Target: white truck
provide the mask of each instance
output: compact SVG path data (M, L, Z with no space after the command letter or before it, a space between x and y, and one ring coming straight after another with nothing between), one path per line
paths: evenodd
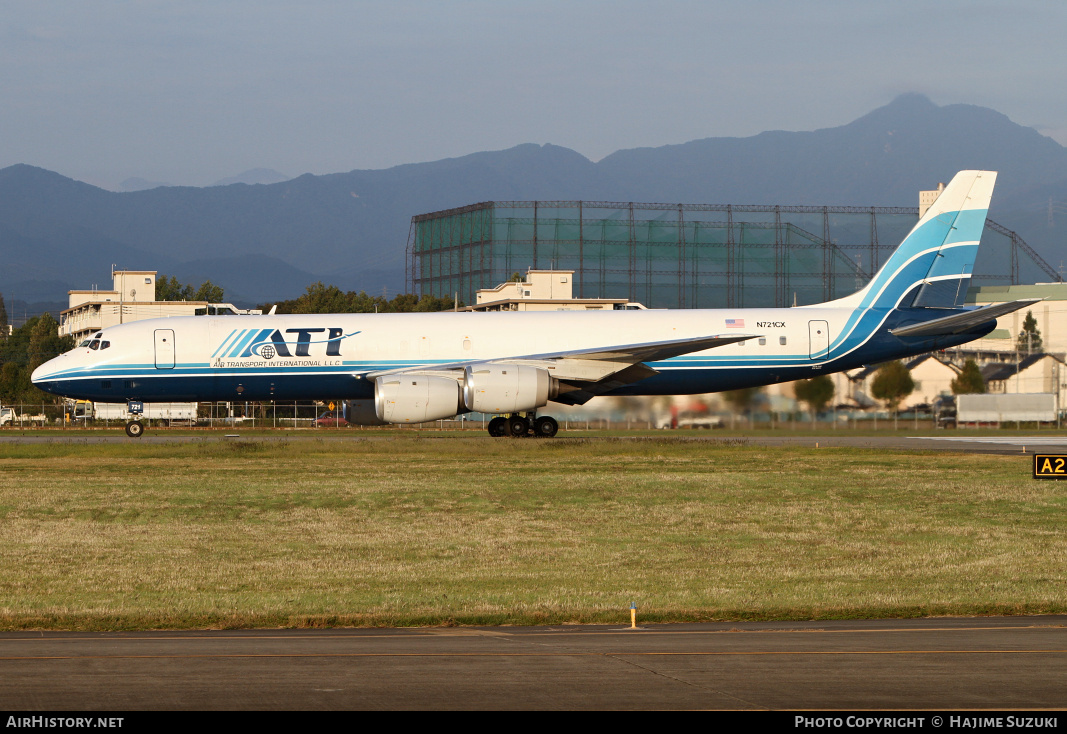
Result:
M1055 423L1057 418L1057 397L1055 393L1007 393L1003 394L966 394L957 396L957 419L959 423L1041 422Z
M30 415L32 414L17 414L13 408L4 407L0 407L0 426L44 425L47 420L46 416L43 414Z
M126 403L106 403L83 401L77 401L72 405L71 420L93 420L127 422L133 420L162 420L169 424L182 423L194 424L197 420L198 402L164 403L143 403L144 411L138 416L130 414Z
M721 416L709 413L693 414L695 413L684 413L677 416L676 423L674 417L670 416L659 422L660 429L669 429L673 428L684 429L714 429L724 427L725 423Z

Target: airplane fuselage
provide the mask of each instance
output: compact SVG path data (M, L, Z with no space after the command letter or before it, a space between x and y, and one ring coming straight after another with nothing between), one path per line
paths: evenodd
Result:
M150 402L229 400L367 399L373 396L374 384L361 375L406 367L431 370L437 365L507 359L596 347L701 337L709 333L752 335L743 341L647 364L658 373L605 394L649 395L705 393L794 380L950 347L981 337L995 326L994 320L966 333L932 338L897 338L888 329L932 319L937 309L869 309L858 315L857 309L817 306L779 309L518 312L410 314L363 314L179 317L141 321L107 328L102 335L108 348L79 347L53 361L48 376L35 375L39 387L53 393L101 402L145 401Z

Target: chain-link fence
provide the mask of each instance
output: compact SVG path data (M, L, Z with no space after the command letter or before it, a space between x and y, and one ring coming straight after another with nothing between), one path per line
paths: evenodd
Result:
M65 429L116 429L135 419L152 429L180 428L189 429L336 429L353 431L428 430L451 431L486 431L493 414L470 413L450 419L420 423L361 426L348 423L343 404L301 403L145 403L143 415L133 416L127 412L125 404L96 404L79 401L75 403L14 404L0 406L0 431L40 428ZM814 418L807 412L758 412L748 415L723 413L709 414L700 420L684 418L674 420L668 415L618 418L589 415L556 415L561 430L636 431L658 429L675 429L682 433L721 429L729 430L835 431L928 430L942 427L931 413L904 411L896 415L885 411L833 410ZM999 424L976 424L972 427L1027 428L1061 428L1062 416L1055 423Z

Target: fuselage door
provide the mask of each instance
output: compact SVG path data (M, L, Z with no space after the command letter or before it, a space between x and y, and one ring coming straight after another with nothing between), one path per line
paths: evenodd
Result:
M829 351L829 330L827 321L817 320L813 320L809 322L809 355L811 359L822 359L828 357Z
M158 369L173 369L175 365L174 331L169 329L156 329L154 332L155 348L155 364Z

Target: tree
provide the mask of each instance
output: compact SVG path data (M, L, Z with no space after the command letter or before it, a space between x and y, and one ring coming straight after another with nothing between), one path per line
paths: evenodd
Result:
M60 337L58 333L58 322L48 313L41 316L31 318L24 325L13 331L11 337L5 340L0 347L0 402L15 402L38 403L54 399L33 386L30 377L33 369L48 360L74 347L72 337Z
M735 411L745 415L749 414L761 390L759 387L753 387L722 392L722 396L725 401L733 407Z
M15 362L5 362L0 370L0 403L16 403L22 401L22 396L29 393L32 385L29 379L30 372Z
M193 290L191 285L187 285L183 287L176 277L171 276L159 275L156 282L156 301L185 301L192 300Z
M413 309L416 312L436 312L452 310L455 303L452 297L437 297L427 294L425 294L418 299ZM462 299L459 304L462 305Z
M1016 347L1017 351L1028 355L1041 352L1043 345L1041 334L1037 327L1037 321L1031 311L1027 311L1022 330L1018 336Z
M273 304L278 314L301 313L373 313L432 312L452 310L454 303L452 298L424 295L420 298L413 294L399 294L389 301L382 296L371 296L364 292L344 292L334 285L327 286L320 281L307 287L305 293L297 298ZM260 309L267 311L271 308L271 304L261 304Z
M224 291L222 287L212 284L210 280L206 280L198 289L191 300L200 301L206 301L210 303L221 303L224 298Z
M951 383L951 388L954 395L967 394L982 394L986 392L986 386L980 370L975 359L968 359L965 363L963 368L957 378L953 379Z
M190 284L182 285L175 276L158 275L156 283L156 301L206 301L210 303L221 303L224 298L224 289L220 286L213 285L210 280L206 280L196 289Z
M807 404L812 415L813 422L817 414L823 411L833 398L835 391L833 380L827 375L819 375L807 380L799 380L794 383L794 392L797 399Z
M31 370L73 347L72 337L59 337L59 324L49 312L39 316L30 333L28 356L28 364Z
M893 413L897 412L900 402L914 390L914 381L909 371L902 361L897 360L883 364L877 371L871 385L871 393L875 398L885 401L888 407Z

